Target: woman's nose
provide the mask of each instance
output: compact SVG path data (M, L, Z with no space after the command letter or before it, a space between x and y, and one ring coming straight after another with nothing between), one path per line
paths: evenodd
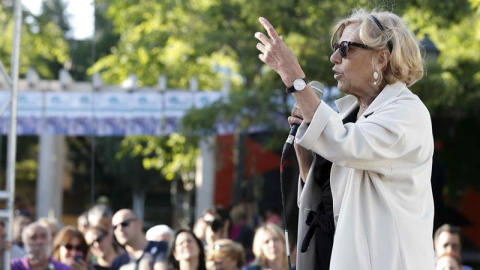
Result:
M338 49L334 51L330 57L330 61L334 64L340 64L342 60L342 57L341 57Z

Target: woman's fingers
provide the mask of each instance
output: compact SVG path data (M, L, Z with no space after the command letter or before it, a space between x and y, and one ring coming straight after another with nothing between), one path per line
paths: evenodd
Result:
M266 46L270 46L272 41L270 38L269 38L264 34L260 32L256 32L254 36L264 45Z
M268 35L258 32L255 33L255 38L261 42L256 44L256 48L261 52L258 56L260 60L271 68L280 75L285 85L291 85L292 81L292 78L296 78L305 77L297 59L289 47L285 44L272 25L264 18L260 16L259 21L266 30Z
M295 117L291 116L288 117L288 122L290 126L294 125L295 124L301 125L299 124L301 124L303 120L300 118Z
M291 114L291 116L296 117L302 119L303 119L303 114L301 110L297 105L296 103L292 109Z
M273 40L274 41L280 38L278 34L274 28L269 22L268 20L260 16L259 21L263 26L266 30L268 34Z
M257 43L257 49L264 54L266 53L266 49L265 45L261 43Z
M257 48L261 53L258 58L263 62L269 65L275 69L277 65L275 57L277 53L279 44L281 47L282 39L278 34L272 25L264 18L260 16L259 20L262 25L266 30L269 36L269 37L261 32L256 32L255 37L261 42L257 44ZM274 57L269 55L273 53ZM275 46L277 49L274 49Z

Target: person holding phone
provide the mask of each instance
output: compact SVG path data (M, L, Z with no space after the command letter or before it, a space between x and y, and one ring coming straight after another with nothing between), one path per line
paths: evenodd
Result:
M71 267L72 270L89 270L89 263L87 263L89 260L89 247L86 242L82 233L76 228L72 226L66 226L58 233L53 242L53 250L52 257L57 260Z

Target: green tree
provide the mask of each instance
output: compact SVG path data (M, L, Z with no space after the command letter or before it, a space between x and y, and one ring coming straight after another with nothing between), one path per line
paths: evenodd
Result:
M480 148L477 144L473 143L478 132L480 109L478 105L480 101L480 46L477 28L480 24L480 16L479 1L475 0L449 1L432 1L424 0L408 5L404 12L404 17L420 39L427 35L433 41L440 51L438 61L427 63L427 75L413 88L429 108L431 113L434 126L434 135L438 145L444 145L438 152L439 158L443 163L446 176L446 184L444 188L444 195L452 202L458 202L467 187L472 186L480 189L480 184L471 177L480 165L479 161L473 157Z
M170 87L187 88L190 77L198 77L200 88L208 91L220 88L225 79L231 82L231 91L227 99L215 103L210 107L191 111L183 119L183 134L214 133L216 124L221 122L234 123L238 134L244 133L248 127L260 125L270 128L278 128L272 120L290 112L285 103L284 86L276 74L260 62L255 45L257 41L253 36L256 31L264 31L258 22L258 17L263 16L267 17L297 56L308 78L322 81L327 85L335 85L331 70L330 55L330 30L336 20L347 15L352 8L365 7L369 9L379 7L385 10L390 10L402 16L420 40L427 34L440 50L440 56L436 63L430 63L427 67L426 77L412 88L429 107L435 122L450 123L460 123L478 114L480 55L477 29L480 23L479 0L444 1L416 0L399 2L371 1L294 1L290 0L270 1L251 1L241 0L219 1L202 1L188 0L155 2L151 1L111 0L107 15L113 22L115 33L120 35L119 41L110 54L100 59L89 71L102 73L104 79L111 83L119 83L130 73L137 74L141 85L155 85L160 74L167 75ZM472 181L465 175L459 182L454 175L458 162L453 162L448 168L451 172L450 178L461 184L454 189L463 187ZM435 136L452 142L458 140L457 132L440 131ZM459 154L454 151L446 151L446 155L459 158ZM273 97L283 100L283 104L272 102Z
M72 30L70 25L68 21L68 17L66 15L66 3L62 0L45 0L42 2L41 13L38 17L39 24L46 24L49 22L54 22L62 31L64 36L71 35L70 31Z
M27 11L23 11L23 20L21 37L20 58L20 75L23 76L27 71L29 67L34 67L42 78L51 79L55 78L59 75L51 65L62 65L67 61L69 47L63 36L62 29L53 21L46 21L42 22L39 18ZM13 6L0 5L0 25L1 29L0 33L1 37L0 42L0 59L4 64L7 69L9 69L11 59L13 31L14 24L13 15Z

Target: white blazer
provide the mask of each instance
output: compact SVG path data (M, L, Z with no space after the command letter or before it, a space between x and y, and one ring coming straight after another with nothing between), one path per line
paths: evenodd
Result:
M433 137L429 112L420 99L409 90L404 83L398 82L384 88L358 120L354 123L343 124L341 120L357 106L357 99L350 95L336 101L340 113L336 112L323 102L319 106L310 125L302 124L299 129L296 138L297 143L329 160L333 163L331 171L331 185L336 228L330 270L367 269L392 270L399 269L434 269L434 257L432 236L434 209L431 185L431 173L433 150ZM309 173L305 187L299 188L300 226L306 226L303 213L308 213L308 209L302 209L302 195L304 199L320 196L319 188L312 189L312 173ZM309 256L298 254L297 270L309 270L301 266L312 264L304 261ZM298 243L303 242L303 235L307 229L299 227ZM315 210L317 204L308 206ZM306 192L314 194L301 194Z

